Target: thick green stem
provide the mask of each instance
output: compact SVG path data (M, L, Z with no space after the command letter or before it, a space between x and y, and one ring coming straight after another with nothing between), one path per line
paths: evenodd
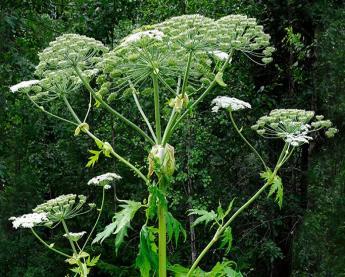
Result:
M167 142L171 128L172 125L176 119L177 114L175 109L174 107L171 113L170 117L164 132L162 140L162 144L164 147Z
M74 69L77 75L78 75L86 89L91 93L94 98L104 106L104 108L114 115L120 119L139 133L153 145L156 143L138 126L119 113L106 103L102 98L98 96L94 90L92 88L89 83L83 75L79 68L78 67L74 67Z
M266 164L259 153L257 151L246 138L245 138L235 122L231 111L229 112L231 121L235 129L239 135L252 150L255 153L262 163L265 169L267 170L268 168Z
M155 120L156 128L156 133L157 141L160 145L161 141L161 129L160 110L159 93L158 78L156 74L152 74L153 85L154 93Z
M49 246L33 229L34 228L30 228L35 237L44 245L52 251L56 253L65 257L69 258L72 257L67 254L54 248Z
M74 110L65 96L63 96L63 99L68 109L72 115L74 119L79 123L77 124L81 124L82 123L78 116L75 112Z
M262 193L265 189L271 185L278 171L283 164L284 159L285 155L289 155L286 153L287 149L287 144L285 144L279 158L274 170L270 178L247 202L243 205L227 220L225 224L218 228L213 238L207 245L199 255L198 257L192 265L186 276L187 277L191 276L191 275L198 265L201 260L209 250L219 239L228 226L233 222L236 217L242 213L245 209L249 207L251 203L255 201Z
M166 277L167 275L167 256L166 252L167 248L166 232L166 220L167 206L162 203L158 203L158 229L159 237L158 246L159 268L159 277ZM159 187L164 193L166 186L164 179L165 178L160 178Z

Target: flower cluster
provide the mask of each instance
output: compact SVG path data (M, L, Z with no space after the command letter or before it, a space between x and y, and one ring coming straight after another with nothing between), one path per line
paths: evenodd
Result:
M82 195L70 194L62 195L56 198L49 200L44 203L39 205L32 210L36 213L46 213L47 217L49 220L50 225L56 222L60 222L60 221L72 218L80 214L84 205L86 202L86 196Z
M76 242L83 236L87 233L84 231L80 232L78 232L72 233L74 232L70 232L67 234L62 235L66 238L68 238L73 241Z
M164 35L164 33L158 30L150 30L146 31L140 31L136 33L131 34L123 39L121 43L122 46L125 46L129 44L134 43L146 38L151 39L157 40L161 41L163 39Z
M111 187L109 184L110 182L121 179L122 177L114 173L106 173L99 176L97 176L93 178L88 181L88 185L102 186L105 189L110 189Z
M10 87L11 92L15 93L16 92L22 89L27 89L33 86L34 85L38 84L41 81L37 80L31 80L27 81L23 81L17 84Z
M12 221L13 226L15 229L20 228L32 228L45 222L48 221L47 214L48 213L41 212L39 213L35 213L25 214L21 216L17 217L12 217L8 219L11 221Z
M218 112L221 108L225 109L229 109L231 111L235 111L249 108L250 110L251 106L249 103L243 101L236 98L232 98L227 96L217 96L216 98L212 100L211 104L215 106L212 107L212 112Z
M270 112L269 116L264 116L258 119L255 125L251 127L260 135L267 138L280 138L292 146L296 147L309 142L312 138L311 134L322 129L326 129L326 133L329 137L334 135L337 131L337 129L332 127L332 124L330 120L324 120L324 117L320 115L314 118L315 113L312 111L308 111L297 109L277 109Z

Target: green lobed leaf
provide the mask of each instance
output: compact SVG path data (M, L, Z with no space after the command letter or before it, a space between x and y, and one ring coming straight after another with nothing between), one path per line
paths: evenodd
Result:
M221 248L226 247L225 254L228 254L230 252L232 245L233 238L232 234L232 230L231 227L227 227L222 235L221 245L220 246Z
M155 272L158 267L158 261L157 246L155 242L156 232L157 234L157 229L153 227L148 227L144 225L140 232L140 237L139 252L136 259L136 267L139 268L142 277L148 277L153 276L153 274L149 275L151 271Z
M205 210L194 209L190 209L189 211L189 215L199 215L199 217L194 221L193 226L193 227L199 224L204 222L206 226L209 222L216 220L215 219L217 218L217 214L213 211L212 210L209 212Z
M96 162L98 161L99 157L102 152L103 151L92 150L87 151L94 155L92 155L87 159L89 160L88 163L87 162L86 167L93 167Z
M184 242L186 239L186 232L185 230L179 221L173 217L173 215L169 212L167 213L166 214L166 222L167 226L168 242L169 242L174 238L176 246L177 246L180 235L182 233L183 238L184 236Z
M262 178L267 181L274 179L273 180L270 189L269 194L268 192L268 197L272 196L275 192L276 195L275 200L278 204L280 208L282 207L283 199L283 186L281 178L277 175L273 176L273 174L271 170L267 170L267 171L260 173L261 178Z
M129 200L123 200L124 204L119 205L123 209L114 215L113 222L106 226L104 230L100 233L98 233L92 243L102 242L111 235L114 234L116 235L115 244L116 253L117 253L127 234L127 231L130 226L130 222L133 218L138 210L142 207L142 203Z

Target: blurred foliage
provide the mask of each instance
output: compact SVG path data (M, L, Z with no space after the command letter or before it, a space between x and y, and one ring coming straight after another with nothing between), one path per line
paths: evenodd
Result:
M127 169L113 159L103 159L91 169L86 168L87 150L93 148L92 142L82 136L74 137L71 127L47 117L34 109L26 99L10 93L9 86L23 80L32 78L38 51L46 47L51 40L62 33L75 32L99 39L111 47L132 29L143 24L155 23L169 17L186 13L197 13L216 18L232 13L243 13L256 17L270 35L277 50L274 56L274 63L265 67L258 66L238 57L226 78L229 85L226 90L218 88L200 104L198 116L191 114L174 139L178 168L169 202L173 214L188 229L187 242L176 248L173 243L169 247L170 263L190 264L191 254L190 219L185 212L190 208L216 209L220 200L224 205L236 197L234 208L238 207L258 188L260 168L255 158L235 134L225 113L211 114L209 104L212 98L221 93L231 95L251 102L254 109L238 118L240 126L249 126L261 115L276 107L291 107L313 109L332 119L340 130L338 138L318 148L315 143L299 152L284 171L285 197L282 211L271 201L263 197L237 220L232 228L234 242L228 258L236 261L240 269L250 276L342 276L344 272L344 179L344 152L341 135L344 128L344 77L345 7L342 1L290 1L188 0L184 1L140 0L56 0L52 1L34 0L2 0L0 4L0 247L0 276L65 276L64 261L47 252L26 230L13 230L8 218L28 211L43 200L65 193L83 193L94 201L100 201L100 196L86 186L86 182L92 177L108 171L118 172L124 178L115 188L119 198L139 201L145 196L138 187L137 180ZM120 251L121 255L116 256L114 240L108 238L101 247L95 245L94 250L103 253L94 276L138 276L133 264L137 251L141 222L137 222L129 232L129 237ZM133 161L144 161L143 140L101 110L95 110L89 123L99 136L111 142L116 150ZM274 160L279 145L258 140L251 130L243 130L267 158ZM99 230L110 222L114 211L118 208L114 196L107 196L106 213L99 225ZM195 230L197 239L194 246L199 252L211 236L207 229L198 226ZM205 261L203 268L210 269L223 255L224 251L216 250ZM63 246L62 231L55 230L41 234L48 240L56 240ZM130 117L133 110L121 102L117 108ZM71 228L88 229L87 221L75 223ZM88 219L93 220L95 215L90 214ZM80 97L81 104L87 100Z

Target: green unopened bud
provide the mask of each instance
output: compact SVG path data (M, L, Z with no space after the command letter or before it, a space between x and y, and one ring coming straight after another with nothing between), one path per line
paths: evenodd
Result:
M148 157L149 163L149 176L150 176L155 172L161 172L169 176L173 175L175 168L175 166L174 147L168 144L164 147L161 145L154 145L151 150Z
M257 133L260 135L264 135L265 131L264 129L260 129L256 131L258 132Z
M111 157L110 154L112 153L113 149L111 145L107 142L105 142L102 147L103 153L106 157Z
M273 60L273 58L269 57L265 57L267 58L262 58L262 62L265 64L271 63Z

